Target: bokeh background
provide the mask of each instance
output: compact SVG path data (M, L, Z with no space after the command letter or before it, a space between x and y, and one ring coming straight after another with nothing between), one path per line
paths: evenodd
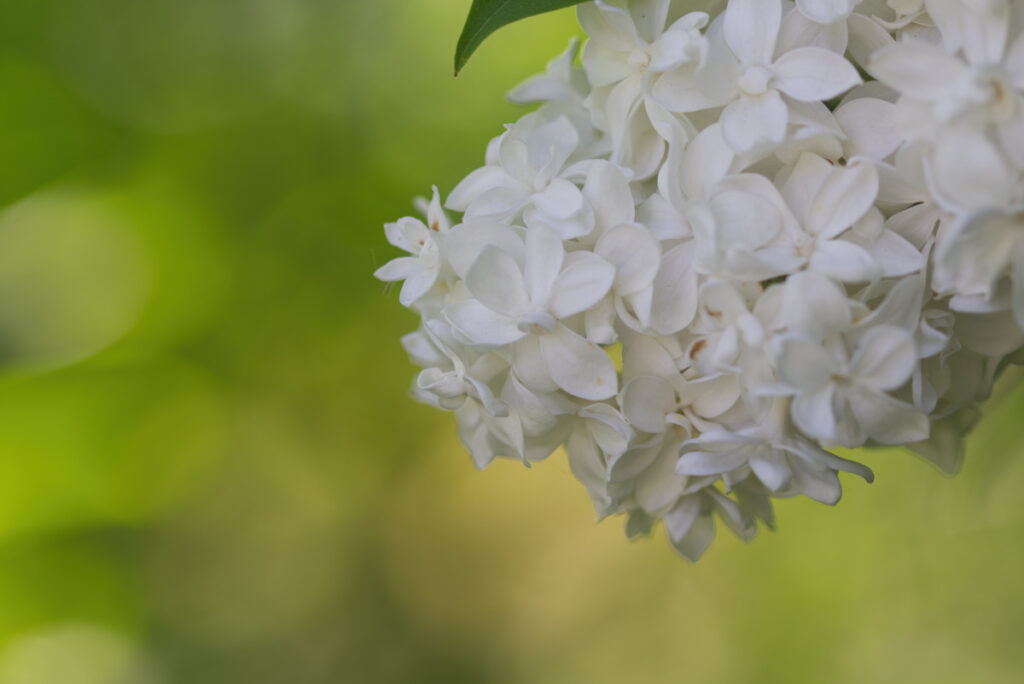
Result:
M452 418L406 398L413 373L398 340L417 323L370 274L398 252L384 242L382 223L412 212L411 197L450 188L482 159L485 142L521 113L503 100L504 91L543 66L578 32L570 9L503 29L452 79L450 58L469 0L2 0L0 9L0 684L312 684L344 682L1020 682L1024 676L1023 391L1008 377L972 439L964 472L950 479L904 452L863 454L879 477L873 486L851 478L838 508L791 500L780 504L778 530L745 545L723 535L698 565L686 564L660 537L629 544L617 519L596 524L588 499L559 454L531 469L506 461L478 473L457 442Z

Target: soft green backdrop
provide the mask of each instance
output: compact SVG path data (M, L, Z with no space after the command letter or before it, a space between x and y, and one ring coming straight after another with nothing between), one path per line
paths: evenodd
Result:
M576 30L571 10L505 28L484 45L457 80L451 77L451 54L469 0L5 0L0 3L0 653L0 684L311 684L345 682L1018 682L1024 680L1024 461L1022 451L1024 393L1007 384L973 439L965 472L951 480L903 452L865 454L879 476L874 486L849 478L845 501L835 509L796 500L779 505L779 530L746 546L723 537L696 567L677 558L661 538L629 544L617 520L595 525L589 501L559 455L532 469L504 461L479 474L456 442L451 417L413 403L405 394L413 373L397 340L416 322L370 274L396 252L383 241L382 223L412 211L410 200L436 183L445 191L482 160L485 142L518 114L502 94L561 50Z

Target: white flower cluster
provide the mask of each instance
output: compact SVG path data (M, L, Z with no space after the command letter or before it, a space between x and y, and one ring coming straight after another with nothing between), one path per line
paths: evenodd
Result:
M600 514L626 513L628 535L644 534L661 518L672 545L687 558L698 559L713 538L716 517L744 540L772 521L771 497L802 495L832 505L841 497L838 470L872 479L871 470L826 451L832 446L908 445L949 471L958 466L963 437L999 370L1024 343L1024 2L1005 0L731 0L718 13L688 12L672 0L597 0L578 6L578 19L589 38L575 67L577 45L511 94L513 101L543 103L489 144L485 164L456 186L444 206L462 216L453 226L435 192L424 222L408 217L386 227L389 242L409 253L376 272L383 281L403 281L400 301L422 315L422 327L402 340L421 371L414 384L415 397L456 414L461 438L480 468L499 455L535 462L562 446Z

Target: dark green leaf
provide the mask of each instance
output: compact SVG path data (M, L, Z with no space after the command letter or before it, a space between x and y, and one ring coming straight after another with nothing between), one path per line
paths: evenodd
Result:
M487 36L503 26L523 18L578 4L585 0L473 0L466 22L457 44L455 59L455 74L463 67L470 56Z

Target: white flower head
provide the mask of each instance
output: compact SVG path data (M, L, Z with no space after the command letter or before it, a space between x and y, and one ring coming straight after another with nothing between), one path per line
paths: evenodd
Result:
M422 324L402 342L418 370L412 396L455 415L460 438L479 468L503 456L531 464L565 448L570 470L588 492L598 516L624 515L628 537L646 534L661 520L670 544L686 559L700 559L720 522L745 541L773 523L772 499L799 495L832 505L841 497L840 472L873 479L870 469L830 452L836 446L906 445L949 473L963 462L963 439L1002 369L1024 350L1024 9L1010 0L729 0L697 13L672 0L593 0L577 7L588 41L570 48L510 95L518 103L541 103L489 144L484 163L454 188L445 206L462 215L450 221L435 191L422 220L406 217L385 227L388 242L405 252L375 273L387 282L404 281L398 300L421 315Z

